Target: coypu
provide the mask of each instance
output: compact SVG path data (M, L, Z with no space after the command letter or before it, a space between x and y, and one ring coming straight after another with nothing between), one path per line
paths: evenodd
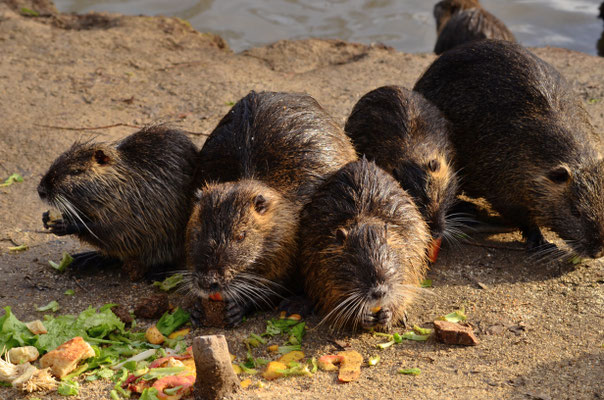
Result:
M300 240L301 270L304 277L306 295L315 303L316 309L330 325L331 329L338 331L346 327L354 329L359 327L387 329L405 318L405 309L419 289L419 285L425 274L427 267L426 251L430 240L429 229L412 199L400 186L394 178L371 161L364 158L348 164L329 179L318 189L311 201L304 209L301 217Z
M88 264L93 260L98 263L108 263L114 259L122 261L125 269L133 280L139 279L152 268L182 263L184 259L184 234L195 191L195 176L198 160L198 152L195 146L182 132L155 125L135 133L115 143L77 143L55 160L39 184L38 191L40 198L61 211L63 220L51 221L47 212L43 218L44 225L57 235L75 234L78 238L98 249L100 253L83 253L75 256L75 266Z
M434 50L435 54L440 54L461 44L471 41L485 39L499 39L513 42L517 41L514 36L505 25L505 24L483 8L478 0L444 0L437 3L434 7L434 15L437 26L437 41Z
M197 193L197 200L187 228L187 264L190 271L189 283L198 297L206 298L217 295L225 301L225 322L229 327L238 324L244 315L253 309L272 305L274 299L285 292L294 271L293 263L297 247L296 240L300 210L323 180L357 157L352 144L337 123L312 97L302 94L267 92L256 93L252 91L237 103L221 121L208 138L200 153L200 171L207 184ZM194 319L202 318L198 313L201 302L195 304Z
M405 190L414 197L415 202L428 224L434 243L429 259L434 263L442 236L453 239L451 233L457 230L451 215L447 218L447 212L456 201L457 177L452 165L453 149L448 137L449 133L449 124L439 110L418 93L411 91L399 86L384 86L365 94L354 107L345 125L345 131L351 138L359 154L363 154L369 159L375 161L377 165L392 174Z
M555 247L544 240L539 227L548 227L559 235L578 255L596 258L602 256L604 244L604 168L599 150L599 139L589 122L587 114L571 87L556 69L518 44L496 40L485 40L466 44L443 54L426 70L414 88L441 109L452 125L451 139L456 151L455 163L461 174L462 188L472 197L483 197L509 222L521 229L530 250L555 253Z

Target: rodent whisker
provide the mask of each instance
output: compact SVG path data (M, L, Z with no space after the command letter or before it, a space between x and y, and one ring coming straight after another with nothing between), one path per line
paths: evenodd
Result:
M252 301L256 307L260 307L258 301L264 302L269 308L273 306L273 304L270 300L270 297L257 287L241 281L237 282L233 282L229 284L228 289L232 290L245 297Z
M62 203L66 210L68 210L70 215L78 219L82 224L89 232L93 236L101 243L104 244L106 243L98 237L83 220L72 203L62 195L57 195L57 200Z

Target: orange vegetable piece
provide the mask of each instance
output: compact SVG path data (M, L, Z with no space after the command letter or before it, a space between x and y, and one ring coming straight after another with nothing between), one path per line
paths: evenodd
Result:
M211 294L208 296L210 300L217 301L222 301L223 299L220 293L218 292Z
M192 389L193 385L195 381L195 376L188 375L190 376L169 376L159 379L154 383L152 387L158 389L158 398L162 400L178 400L182 397L190 393ZM164 389L177 387L178 386L183 386L173 395L168 395L164 393Z
M350 382L359 378L361 371L361 366L363 362L363 358L361 354L356 351L352 350L353 351L346 351L338 353L338 356L341 358L340 367L338 378L340 382Z

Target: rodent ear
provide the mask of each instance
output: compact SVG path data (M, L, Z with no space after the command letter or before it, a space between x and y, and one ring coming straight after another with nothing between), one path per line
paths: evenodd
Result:
M561 165L554 168L548 172L546 176L552 182L560 184L565 183L569 181L571 177L571 172L569 168L565 165Z
M110 160L110 156L106 155L104 151L100 149L99 149L94 152L94 160L100 165L106 165Z
M262 195L257 195L254 199L254 208L257 213L261 215L262 215L267 211L268 207L268 202L264 196Z
M433 159L428 162L428 169L432 172L437 172L440 168L440 163L437 159Z
M336 240L339 244L343 244L347 237L348 233L346 229L344 228L338 228L335 233L335 236Z

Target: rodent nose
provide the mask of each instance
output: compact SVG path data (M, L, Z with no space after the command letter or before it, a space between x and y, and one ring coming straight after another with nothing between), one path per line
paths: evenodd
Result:
M217 283L211 283L209 287L209 291L214 293L219 291L220 289L220 285Z
M46 199L48 194L45 188L41 185L39 185L37 189L39 196L42 200L44 200Z
M382 298L386 295L386 291L382 288L376 288L372 290L371 295L372 299L377 300Z

